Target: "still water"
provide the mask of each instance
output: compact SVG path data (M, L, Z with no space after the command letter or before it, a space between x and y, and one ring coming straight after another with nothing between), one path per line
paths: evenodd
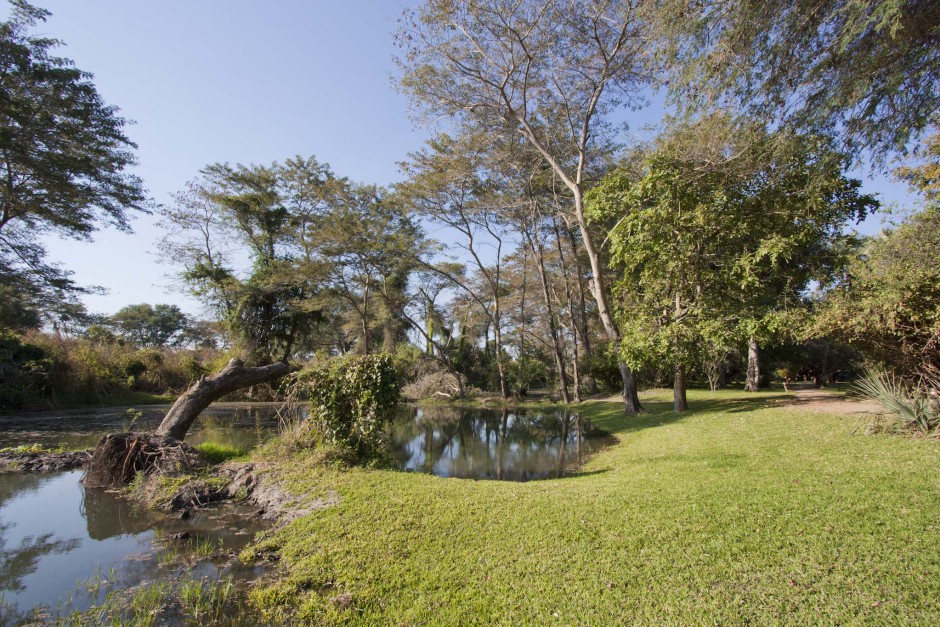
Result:
M232 508L198 512L188 520L160 518L111 492L83 489L80 471L52 474L0 473L0 626L25 621L37 607L45 607L49 618L101 604L105 591L89 587L88 580L108 578L112 587L129 588L149 580L177 578L182 574L162 556L208 542L217 548L212 556L189 562L185 575L213 579L230 576L237 581L250 582L260 571L240 565L234 556L263 525ZM558 476L575 470L585 457L611 440L579 416L562 410L533 412L402 406L389 429L390 451L403 470L430 473L444 477L524 481ZM136 420L124 407L0 416L0 448L28 444L72 448L92 447L102 433L129 430L152 430L169 407L150 406ZM194 444L212 440L250 450L278 432L277 404L216 404L198 420L186 439ZM169 543L161 538L185 531L190 538Z
M393 456L404 470L424 472L444 477L522 481L560 476L576 468L588 454L610 443L610 437L599 431L578 414L560 410L531 412L500 410L460 409L445 407L408 407L402 409L398 417L391 425L389 438Z

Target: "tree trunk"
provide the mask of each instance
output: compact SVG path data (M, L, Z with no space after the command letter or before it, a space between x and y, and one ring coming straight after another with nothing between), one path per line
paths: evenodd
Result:
M178 398L155 431L156 435L172 437L178 440L183 440L189 428L202 411L222 396L243 388L275 380L288 373L291 369L288 363L282 362L254 368L245 368L241 360L232 359L224 369L215 375L202 377Z
M584 213L581 189L574 190L575 212L585 249L591 265L592 277L590 287L598 308L598 314L609 340L614 344L615 349L619 351L620 337L619 331L609 309L608 299L605 279L599 253L594 247L587 225ZM625 411L628 415L635 415L643 410L639 400L635 378L632 371L622 360L618 359L618 367L620 371L623 383L622 391Z
M748 345L748 355L747 380L745 390L754 392L758 391L760 383L759 350L758 344L756 338L750 337Z
M568 379L554 311L544 264L544 251L540 241L526 232L531 247L535 256L544 300L548 316L547 320L552 341L552 349L556 366L562 400L566 404L570 404L570 399L567 387Z
M677 413L683 412L688 410L684 367L681 365L677 365L675 370L674 385L674 412Z
M573 348L572 352L573 388L573 398L575 403L581 403L580 361L577 324L575 317L573 300L568 267L566 263L557 219L553 216L552 221L561 270L564 279L565 297L567 302L569 327L572 338Z

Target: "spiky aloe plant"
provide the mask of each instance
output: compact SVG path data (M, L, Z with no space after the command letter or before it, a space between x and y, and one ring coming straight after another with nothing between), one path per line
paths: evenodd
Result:
M856 390L862 395L877 402L891 414L897 416L903 428L915 430L924 435L936 435L940 430L940 413L934 405L926 389L921 386L909 385L892 373L885 372L869 371L855 383Z

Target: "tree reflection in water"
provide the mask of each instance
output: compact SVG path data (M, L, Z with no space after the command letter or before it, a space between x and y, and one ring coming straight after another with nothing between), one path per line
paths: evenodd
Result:
M607 444L607 438L578 415L562 410L532 412L500 410L464 409L446 407L404 407L399 413L389 430L392 453L403 469L424 472L446 477L524 481L563 475L582 462L584 454Z

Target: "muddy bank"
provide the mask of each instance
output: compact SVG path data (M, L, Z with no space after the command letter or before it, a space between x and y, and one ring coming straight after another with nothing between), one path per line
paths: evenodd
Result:
M70 471L83 469L91 454L91 450L55 452L42 451L38 452L24 451L0 451L0 472L51 473Z
M144 487L140 494L159 510L175 512L185 516L192 510L227 501L254 508L253 514L263 519L285 524L302 516L338 503L340 498L332 492L325 497L306 502L290 493L269 474L272 464L263 462L234 463L230 462L215 468L210 475L193 477L176 486L172 492L163 491L162 495L154 491L161 491L158 479L152 487Z

